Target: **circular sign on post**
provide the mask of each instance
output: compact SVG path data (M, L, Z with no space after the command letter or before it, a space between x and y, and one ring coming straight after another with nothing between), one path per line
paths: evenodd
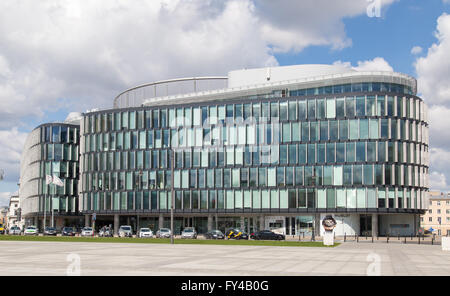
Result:
M327 231L333 231L337 223L335 219L330 215L328 215L323 219L322 224L326 232Z
M334 245L334 241L333 230L335 227L337 223L336 221L331 215L328 215L323 219L322 224L323 228L324 226L325 231L323 239L323 244L327 246L332 246Z

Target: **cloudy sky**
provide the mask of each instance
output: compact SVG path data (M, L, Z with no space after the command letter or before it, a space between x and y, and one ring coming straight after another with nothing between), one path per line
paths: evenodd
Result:
M276 0L39 0L1 0L0 5L0 169L5 170L5 180L0 182L0 205L6 204L8 196L17 190L20 156L27 133L41 123L62 120L72 111L82 112L89 109L112 107L113 98L124 89L146 82L179 77L209 75L225 75L228 71L242 68L313 63L333 64L338 63L361 69L393 70L418 77L419 93L430 106L431 176L432 189L450 191L450 134L446 131L450 124L450 13L450 0Z

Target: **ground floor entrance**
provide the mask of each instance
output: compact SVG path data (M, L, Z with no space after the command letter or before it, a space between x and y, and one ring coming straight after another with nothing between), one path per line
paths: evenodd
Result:
M328 216L332 216L337 222L334 232L336 236L352 235L367 236L379 236L415 235L419 228L419 216L415 214L385 214L333 213L290 215L281 215L253 214L188 214L184 215L176 214L173 222L175 235L179 235L187 227L194 227L200 235L215 229L225 232L231 228L239 229L250 234L262 230L270 230L287 235L300 236L321 236L325 233L321 222ZM154 233L161 228L171 228L170 214L147 214L143 215L117 214L109 215L95 214L97 215L88 214L81 216L59 216L47 217L44 224L44 217L26 217L26 225L36 225L42 231L44 227L53 225L58 229L67 226L77 227L92 226L97 231L104 226L112 227L116 232L121 225L130 225L135 233L142 227L151 229Z

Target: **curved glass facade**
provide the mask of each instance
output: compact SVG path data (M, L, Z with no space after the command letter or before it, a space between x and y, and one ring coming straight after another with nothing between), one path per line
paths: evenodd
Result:
M42 125L35 129L28 137L22 157L21 179L20 194L23 215L28 219L36 217L42 217L45 213L49 218L53 212L54 216L72 216L78 214L78 190L79 168L79 126L59 123ZM57 186L53 184L46 185L46 175L51 176L56 176L63 182L64 186ZM32 222L36 224L37 220Z
M185 105L146 107L112 110L86 114L82 123L80 209L85 213L112 214L157 214L170 212L172 180L171 161L172 150L175 155L174 165L175 213L267 213L332 213L351 212L374 213L421 213L423 195L427 192L428 156L428 128L425 105L421 99L411 94L407 88L395 84L359 83L360 87L330 86L331 92L324 88L322 93L297 90L273 92L279 95L269 99L259 98L242 98Z

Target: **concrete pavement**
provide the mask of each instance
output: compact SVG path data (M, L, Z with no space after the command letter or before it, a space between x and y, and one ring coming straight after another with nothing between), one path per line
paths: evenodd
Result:
M0 241L0 275L67 275L67 273L86 275L205 275L218 275L249 276L253 275L270 276L325 275L394 275L450 275L450 252L441 251L441 246L409 244L368 244L346 243L334 248L244 246L202 245L131 244L111 243L45 242Z

